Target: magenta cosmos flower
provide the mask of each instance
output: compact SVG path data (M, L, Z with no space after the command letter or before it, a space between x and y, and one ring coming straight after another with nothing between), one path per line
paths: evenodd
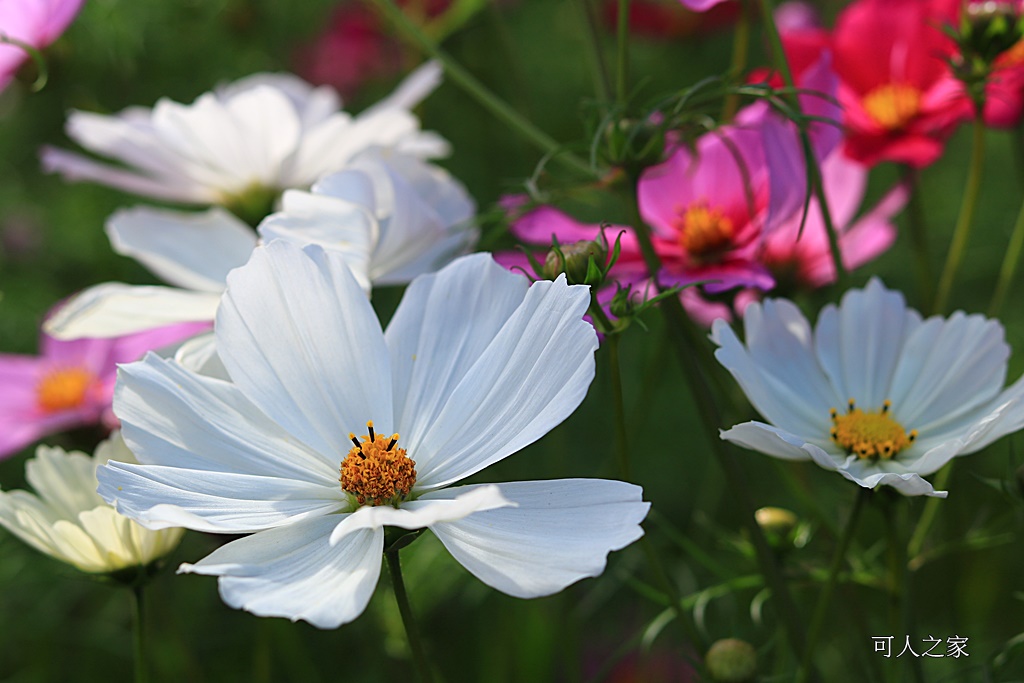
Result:
M83 0L3 0L0 4L0 34L12 40L37 48L43 48L55 41L67 27L80 10ZM23 61L28 57L28 53L20 46L8 44L0 44L0 90L6 87Z
M111 408L117 365L137 360L147 351L167 346L191 337L207 329L209 323L189 323L160 328L136 334L105 339L80 339L72 341L59 341L45 334L41 335L40 356L0 354L0 457L6 457L46 435L70 428L101 423L109 427L117 424Z

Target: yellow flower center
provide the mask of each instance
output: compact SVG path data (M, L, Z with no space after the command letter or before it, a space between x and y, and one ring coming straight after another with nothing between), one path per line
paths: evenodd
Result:
M83 368L77 367L61 367L52 369L45 373L36 386L37 406L46 413L53 413L77 408L83 404L89 392L96 387L98 380L95 374Z
M850 454L855 454L862 459L890 459L914 442L917 436L916 430L906 431L890 414L891 402L887 399L879 412L864 412L856 408L854 400L849 399L847 413L841 416L834 407L831 411L831 418L833 425L830 431L831 439Z
M733 221L718 209L709 208L705 202L695 202L682 212L677 222L680 243L690 257L698 261L716 257L730 246L735 231Z
M395 447L400 435L396 433L389 438L375 433L372 421L367 423L368 434L359 441L353 432L348 435L354 445L340 465L340 480L342 489L356 498L360 505L398 505L409 495L416 480L415 462L408 457L405 449Z
M876 88L866 95L863 100L863 106L872 119L884 128L891 131L899 130L908 124L920 111L921 99L921 91L914 87L904 84L886 84Z

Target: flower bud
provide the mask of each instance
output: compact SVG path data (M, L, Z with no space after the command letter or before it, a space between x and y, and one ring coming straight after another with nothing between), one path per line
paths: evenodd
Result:
M747 642L733 638L719 640L712 644L705 657L705 662L707 669L713 680L719 683L745 683L753 680L757 670L757 655L755 649Z
M792 512L783 508L773 507L762 507L755 512L755 518L759 526L768 534L785 534L792 530L797 522L797 516Z
M603 268L607 259L608 251L607 245L602 237L595 240L581 240L572 244L553 247L546 256L543 272L546 279L554 279L563 272L570 284L585 284L596 285L600 283L588 279L591 258L598 268Z
M973 0L967 3L962 16L959 42L965 56L972 56L990 65L999 55L1013 47L1022 37L1022 26L1019 3L1005 0Z

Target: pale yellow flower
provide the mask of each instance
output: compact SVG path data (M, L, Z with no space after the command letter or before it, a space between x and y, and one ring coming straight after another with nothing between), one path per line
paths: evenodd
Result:
M119 514L97 494L96 468L108 461L137 462L118 432L98 446L94 456L79 452L67 452L60 448L40 446L26 465L26 478L36 493L20 490L0 492L0 524L27 544L42 552L90 573L110 573L137 566L145 566L171 552L179 542L184 530L176 527L153 532Z

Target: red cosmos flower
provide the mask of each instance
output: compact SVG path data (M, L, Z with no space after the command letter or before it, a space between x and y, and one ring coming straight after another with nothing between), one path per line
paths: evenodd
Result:
M941 155L945 142L959 123L971 116L971 103L964 97L962 84L953 77L946 62L956 47L940 28L942 20L929 0L859 0L845 9L838 19L833 36L834 67L840 79L839 99L843 107L847 134L845 152L853 158L870 165L883 161L899 161L918 168L931 164Z

